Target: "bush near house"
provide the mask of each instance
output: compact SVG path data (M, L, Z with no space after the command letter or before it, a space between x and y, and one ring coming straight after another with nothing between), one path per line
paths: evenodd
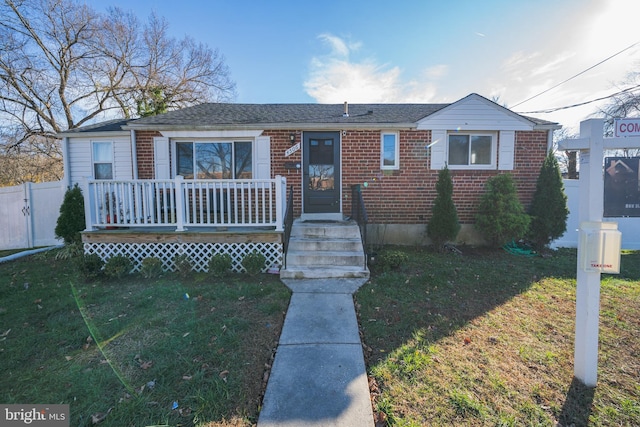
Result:
M76 183L75 186L66 190L64 197L63 202L60 208L60 214L54 231L57 238L62 238L65 244L80 243L81 239L80 232L85 229L84 204L84 200L81 189Z
M432 216L427 229L427 236L431 239L436 250L441 251L446 243L455 239L460 229L456 208L452 198L453 192L453 183L449 169L447 166L439 171L438 178L436 185L436 191L437 193L432 210Z
M121 255L117 255L108 259L104 266L104 270L105 274L109 277L118 279L123 277L131 273L133 269L133 264L129 258L125 256Z
M476 219L476 227L483 235L489 245L495 247L500 247L514 240L518 240L524 237L528 230L530 220L518 198L516 188L512 176L508 174L501 174L488 179L486 183L486 192L481 198Z
M555 156L550 150L542 166L537 180L536 189L529 212L531 220L528 236L536 249L541 249L547 246L552 241L562 236L566 230L566 223L569 212L567 205L567 197L564 192L564 187L559 166Z
M219 278L226 276L231 271L232 267L232 259L230 255L225 253L220 253L218 254L214 254L210 259L208 265L208 273L213 276Z
M253 251L245 256L242 261L242 265L245 269L247 273L251 275L255 275L259 273L264 269L266 261L266 257L261 253L257 251Z
M145 278L149 279L158 277L162 275L164 271L163 270L162 260L156 257L147 257L142 260L141 265L140 274Z

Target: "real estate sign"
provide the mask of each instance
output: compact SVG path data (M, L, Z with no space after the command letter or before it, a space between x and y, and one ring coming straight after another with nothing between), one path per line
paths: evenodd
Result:
M604 217L640 217L640 158L606 157L605 162L604 185Z
M614 123L615 125L615 136L619 137L640 136L640 118L627 118L623 119L615 119Z

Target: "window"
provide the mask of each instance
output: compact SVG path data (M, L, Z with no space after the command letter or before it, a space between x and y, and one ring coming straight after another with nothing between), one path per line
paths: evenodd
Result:
M112 142L93 142L92 147L93 167L94 179L113 179L113 151Z
M448 135L448 166L455 168L493 168L495 161L495 135L491 134L467 133L469 134L453 133Z
M177 174L189 179L252 179L252 141L238 141L236 142L176 142L176 160Z
M381 169L399 169L399 154L398 133L381 133Z

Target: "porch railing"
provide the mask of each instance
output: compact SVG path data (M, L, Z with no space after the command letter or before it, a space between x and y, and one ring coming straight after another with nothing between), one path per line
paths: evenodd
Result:
M287 199L286 206L284 221L283 251L283 260L284 268L286 268L286 258L288 250L291 233L293 225L294 218L293 209L293 186L290 186Z
M351 186L351 218L356 221L360 229L363 248L366 254L367 231L368 217L363 198L360 185L356 184ZM366 256L365 258L365 269L367 263Z
M286 178L278 176L274 179L246 180L185 180L181 175L171 180L88 180L85 189L85 212L87 231L99 228L145 227L171 227L178 231L183 231L189 227L272 227L277 231L283 231L283 225L285 204Z

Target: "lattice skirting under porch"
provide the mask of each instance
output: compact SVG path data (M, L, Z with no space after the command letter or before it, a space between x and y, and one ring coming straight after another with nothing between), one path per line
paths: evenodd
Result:
M282 265L282 255L283 249L281 243L246 242L242 243L104 243L88 243L84 242L84 254L97 254L105 262L111 257L119 255L127 256L134 263L134 271L139 271L143 259L149 257L155 257L162 260L164 271L175 271L174 259L178 255L186 254L190 260L194 271L203 272L208 270L208 263L211 257L216 254L229 254L232 259L232 271L239 273L246 271L241 263L245 255L257 250L264 255L266 259L264 273L270 268Z

